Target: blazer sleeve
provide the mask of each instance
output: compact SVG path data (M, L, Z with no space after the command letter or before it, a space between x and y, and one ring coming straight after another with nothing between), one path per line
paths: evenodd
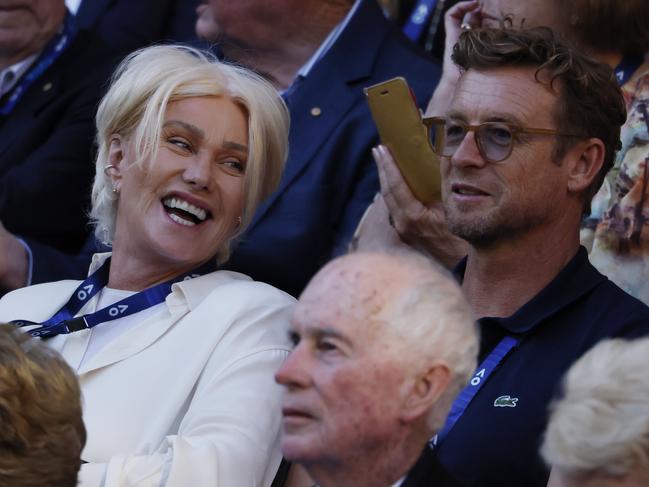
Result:
M196 386L187 411L180 423L177 434L167 436L154 453L147 455L129 455L110 458L106 463L90 463L82 466L79 485L113 487L134 486L201 487L270 486L281 459L279 447L281 413L281 388L274 381L274 374L289 352L286 330L293 301L287 296L273 306L256 299L231 327L213 350ZM214 320L216 306L213 304L191 312L194 320Z
M93 234L88 236L83 248L79 253L75 255L65 253L53 247L30 238L22 238L29 247L32 259L32 271L30 284L37 284L68 279L84 280L86 276L94 253L111 251L109 247L103 245L96 240Z

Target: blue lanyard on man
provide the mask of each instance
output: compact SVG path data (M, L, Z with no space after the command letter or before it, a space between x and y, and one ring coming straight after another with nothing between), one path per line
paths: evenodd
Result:
M437 445L445 438L456 423L466 410L473 399L486 382L489 377L514 348L520 343L520 339L509 336L505 336L488 355L479 366L466 387L461 392L454 402L449 413L445 424L441 431L433 438L432 444Z
M76 32L74 20L74 16L67 11L61 30L46 46L41 54L37 59L32 67L21 79L13 90L4 104L0 109L0 115L8 116L32 84L56 61L70 44Z
M413 41L417 42L428 24L428 22L436 8L437 0L419 0L414 7L410 16L407 22L403 28L403 33Z
M172 285L177 282L190 279L213 270L213 264L204 265L191 272L183 274L175 278L146 289L98 311L90 314L74 317L108 282L110 259L107 259L102 266L79 285L65 305L49 319L41 323L37 323L25 320L15 320L10 323L20 327L36 326L27 332L33 337L48 338L61 334L67 334L82 330L91 328L99 324L128 316L163 302L171 291Z

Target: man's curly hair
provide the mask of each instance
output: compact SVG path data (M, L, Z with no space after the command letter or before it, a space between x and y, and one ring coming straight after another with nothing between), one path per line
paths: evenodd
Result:
M591 199L599 189L606 174L613 165L616 151L620 149L620 129L626 119L626 108L620 88L611 68L586 56L556 36L551 29L543 27L520 29L506 27L476 29L463 32L454 48L453 59L462 71L493 69L503 67L536 67L535 80L546 84L558 94L558 101L554 115L558 132L577 134L602 140L606 151L603 165L598 175L584 194L584 210L588 213ZM574 137L558 137L554 152L554 161L559 161L578 140Z
M79 384L73 371L57 353L38 340L33 338L10 325L0 324L0 485L15 487L74 487L77 483L77 477L80 466L80 455L86 439L86 432L83 424Z

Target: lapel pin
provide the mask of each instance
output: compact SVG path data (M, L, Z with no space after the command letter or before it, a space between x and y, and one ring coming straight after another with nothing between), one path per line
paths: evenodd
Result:
M316 117L320 116L322 112L321 108L316 106L311 108L310 113L312 116Z
M42 88L42 91L45 92L49 91L52 87L53 86L51 82L48 82L44 84Z

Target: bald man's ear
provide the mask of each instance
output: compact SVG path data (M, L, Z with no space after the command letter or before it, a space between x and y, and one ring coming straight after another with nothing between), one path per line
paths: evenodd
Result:
M405 422L411 422L417 420L423 416L427 417L450 383L451 375L449 367L444 363L434 363L413 379L415 381L410 383L404 403L402 414L402 420Z
M579 142L568 151L568 191L574 193L581 193L586 190L597 176L603 164L605 153L605 147L602 141L596 137Z

